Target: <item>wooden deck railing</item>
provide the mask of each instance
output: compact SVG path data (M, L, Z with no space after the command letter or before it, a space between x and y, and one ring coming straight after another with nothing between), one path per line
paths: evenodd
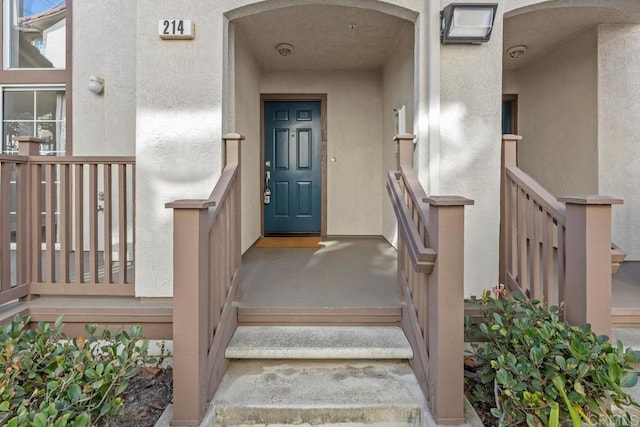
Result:
M464 424L463 358L464 274L464 206L473 204L472 200L454 196L437 196L427 197L412 166L413 135L400 135L396 137L399 148L400 170L388 172L387 187L398 223L398 280L403 303L402 326L412 346L414 354L411 364L425 394L428 398L436 422L444 424Z
M580 325L589 322L597 333L611 335L611 276L624 257L623 252L611 245L611 206L623 201L605 196L590 196L568 197L557 199L533 179L517 167L517 143L522 137L515 135L504 135L502 153L500 279L513 291L519 291L526 297L543 300L550 304L565 303L565 319L573 324Z
M241 260L240 211L241 207L240 180L240 142L245 138L236 134L224 135L226 146L226 166L208 200L177 200L165 205L174 210L174 298L173 338L174 342L173 367L174 372L173 395L173 425L198 425L204 415L207 403L212 397L228 365L224 352L237 326L237 307L232 303L240 298L240 268Z
M0 304L30 295L62 294L67 295L134 295L134 211L135 157L75 157L39 156L40 140L32 137L18 137L19 155L0 155L0 272Z

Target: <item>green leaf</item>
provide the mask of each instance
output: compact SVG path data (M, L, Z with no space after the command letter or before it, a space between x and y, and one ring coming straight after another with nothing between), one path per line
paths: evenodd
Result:
M47 390L51 391L55 391L59 386L59 383L56 381L49 381L47 384Z
M33 423L35 427L47 427L47 416L43 413L40 413L36 414L33 420Z
M77 401L77 400L81 397L82 393L81 387L77 384L75 383L70 385L68 390L67 391L67 395L69 399L73 402Z
M638 373L636 372L628 372L624 373L620 381L620 386L623 387L633 387L637 384L638 380Z
M54 330L57 332L61 331L63 326L63 316L59 316L56 320L54 324Z
M91 422L90 416L86 413L81 413L75 420L73 427L88 427L90 424L90 420Z
M118 386L114 395L117 396L119 395L126 390L129 384L129 382L125 380Z
M508 373L504 368L500 368L496 373L496 380L499 384L506 385L508 382Z
M573 427L583 427L583 425L578 414L573 407L571 402L568 397L565 390L564 384L565 380L558 376L552 379L553 384L561 395L564 401L570 415Z
M583 396L587 395L586 394L584 388L581 382L579 381L575 381L574 386L574 391Z
M549 406L551 409L548 424L549 427L559 427L559 406L557 402L551 402L550 401Z
M7 401L2 401L4 402L0 403L0 412L5 412L9 411L10 405L11 404Z

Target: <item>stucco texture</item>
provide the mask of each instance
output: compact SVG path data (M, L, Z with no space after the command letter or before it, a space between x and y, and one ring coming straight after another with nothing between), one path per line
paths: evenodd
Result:
M542 58L517 72L519 88L519 130L524 139L519 146L519 166L557 196L584 194L597 194L597 139L597 77L596 32L594 28L564 43Z
M640 260L640 170L638 163L640 156L640 145L637 140L640 130L640 79L640 25L601 25L598 29L598 131L599 193L624 199L624 206L613 206L613 241L627 253L627 260Z
M496 284L498 265L499 185L501 127L500 123L501 111L500 103L502 87L501 80L501 18L498 12L491 41L482 45L442 45L440 57L441 64L440 175L440 194L458 195L473 199L476 205L465 207L465 296L478 295L484 290Z

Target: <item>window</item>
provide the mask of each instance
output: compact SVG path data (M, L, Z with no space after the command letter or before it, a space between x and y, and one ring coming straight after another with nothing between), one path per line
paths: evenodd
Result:
M4 69L23 69L27 68L42 69L64 69L66 65L66 0L4 0L4 38L3 55Z
M66 133L66 111L65 92L60 88L27 89L22 88L5 88L2 94L2 153L16 154L18 149L13 139L14 136L34 136L42 139L41 154L46 155L64 155L66 147L65 141Z
M0 33L0 42L3 64L0 68L0 107L2 127L1 153L17 153L17 146L13 140L13 136L32 136L42 138L41 154L52 155L71 155L71 139L66 127L70 126L71 112L70 100L65 98L65 92L71 88L71 27L67 27L66 23L71 23L71 3L64 0L2 0L0 11L3 27Z

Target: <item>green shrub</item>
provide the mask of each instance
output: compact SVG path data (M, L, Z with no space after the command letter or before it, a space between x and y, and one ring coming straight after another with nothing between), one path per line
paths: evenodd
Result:
M85 325L88 338L80 337L70 340L62 333L62 318L58 318L53 326L41 321L35 329L29 329L30 318L16 316L11 323L4 325L0 333L0 425L4 419L8 427L28 425L39 427L52 426L56 427L73 426L105 425L107 420L118 413L123 403L119 395L127 388L129 379L137 374L139 365L146 355L148 343L136 344L141 337L141 327L132 327L129 332L120 331L112 338L109 331L105 330L99 338L95 336L96 325Z
M480 299L472 298L484 316L483 322L473 326L469 317L464 320L468 340L475 341L472 345L476 365L475 382L470 389L470 398L475 405L492 407L491 412L501 426L524 426L557 425L564 420L575 426L586 425L631 425L631 416L623 412L614 416L610 407L638 406L621 387L634 386L638 378L629 365L638 361L638 354L624 349L619 340L614 347L605 336L597 337L588 324L581 328L571 326L560 320L560 308L556 306L547 309L539 301L530 301L516 297L512 299L494 299L488 291Z

